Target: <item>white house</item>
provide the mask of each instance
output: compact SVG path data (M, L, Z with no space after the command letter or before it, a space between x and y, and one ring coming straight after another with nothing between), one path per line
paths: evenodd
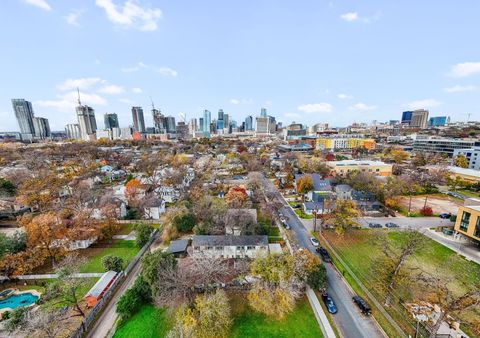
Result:
M191 253L193 257L222 258L254 258L259 255L267 254L269 249L268 244L268 236L264 235L243 236L223 235L195 235L192 240L192 249Z
M154 197L149 198L145 203L144 212L144 218L146 219L159 220L161 215L165 212L165 201L162 199Z

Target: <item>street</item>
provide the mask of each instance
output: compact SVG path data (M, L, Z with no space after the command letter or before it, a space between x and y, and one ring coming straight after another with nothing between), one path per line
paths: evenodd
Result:
M338 313L332 316L336 326L343 336L349 338L366 337L370 338L377 337L384 337L382 332L375 322L373 318L364 316L352 301L353 294L333 266L329 264L325 264L328 278L328 286L327 291L335 303L338 309ZM284 215L294 234L299 247L307 249L316 255L315 249L310 240L311 236L300 220L290 207L285 206L281 211ZM270 181L265 179L267 189L272 193L276 193L277 199L286 205L280 193Z

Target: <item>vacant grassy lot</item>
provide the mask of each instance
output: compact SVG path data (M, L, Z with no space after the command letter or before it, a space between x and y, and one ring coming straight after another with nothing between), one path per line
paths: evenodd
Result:
M263 315L253 311L246 303L245 297L237 296L231 297L232 310L234 315L234 322L231 334L232 338L242 337L253 338L259 337L266 338L289 338L296 337L300 338L317 337L323 337L308 300L305 298L300 300L294 311L288 315L285 319L281 320L270 319Z
M385 230L354 230L340 237L328 230L325 234L330 243L363 283L368 287L378 300L382 302L385 295L382 287L382 282L376 274L378 262L382 255L380 248L373 240L375 232ZM480 266L472 262L467 261L453 251L434 241L427 238L424 250L409 258L404 269L416 272L420 269L427 272L439 274L451 290L459 294L466 290L464 284L471 285L480 275ZM402 303L408 302L420 295L421 290L413 283L406 291L396 294L394 306L387 309L391 315L407 332L411 333L412 320L404 309ZM394 246L399 247L405 238L405 233L400 232L389 232L387 238ZM461 312L459 320L470 320L480 315L480 309Z
M412 196L411 207L411 214L419 213L420 209L424 207L425 203L425 198L427 198L427 206L430 206L432 209L434 214L449 213L456 214L459 206L463 205L463 201L453 198L453 197L441 194L433 194L431 195L426 195ZM410 199L407 195L401 198L400 205L403 210L407 211L408 209Z
M124 266L125 268L128 264L134 257L139 250L134 241L120 240L113 240L112 242L102 243L98 243L87 249L79 251L82 256L87 258L88 262L81 267L80 272L104 272L104 270L101 261L102 257L110 254L121 257L124 262Z
M144 305L138 313L136 314L129 320L118 328L113 338L158 338L165 337L167 333L171 328L170 317L167 311L163 308L157 308L152 305Z

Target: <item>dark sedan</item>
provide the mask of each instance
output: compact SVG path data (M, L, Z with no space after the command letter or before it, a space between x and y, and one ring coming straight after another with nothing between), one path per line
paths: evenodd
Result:
M325 294L322 295L322 298L324 302L329 313L334 314L338 311L336 306L332 299L329 295L325 293Z

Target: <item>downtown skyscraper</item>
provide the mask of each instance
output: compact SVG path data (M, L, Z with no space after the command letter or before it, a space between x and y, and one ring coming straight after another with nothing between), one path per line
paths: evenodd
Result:
M22 138L32 138L35 132L33 121L34 116L33 109L31 102L27 101L23 99L12 99L12 103L13 109L19 125L21 134L22 134Z
M115 113L105 113L104 116L104 129L111 130L114 128L119 128L118 115Z
M137 132L144 133L146 132L145 124L144 115L142 107L136 106L138 107L133 106L135 107L132 107L132 117L135 131Z

